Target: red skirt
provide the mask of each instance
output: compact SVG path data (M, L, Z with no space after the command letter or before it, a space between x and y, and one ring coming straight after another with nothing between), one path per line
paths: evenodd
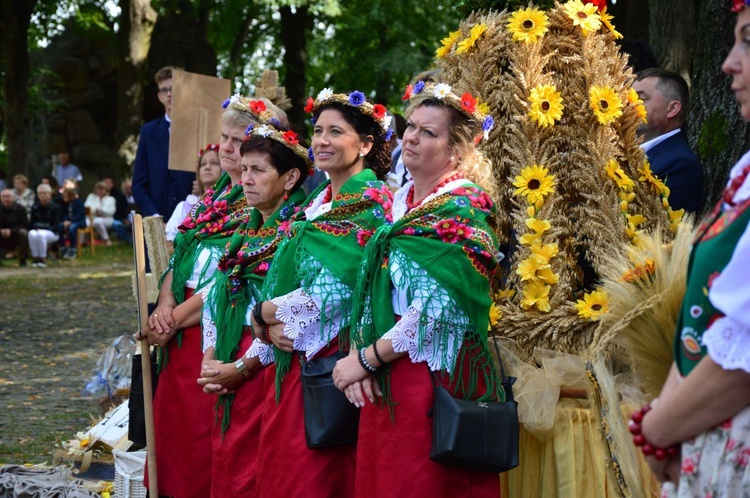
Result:
M257 497L256 483L258 450L259 446L264 393L263 389L265 369L261 368L240 384L236 391L230 410L230 422L228 430L222 435L221 430L221 422L224 411L220 408L215 412L216 422L213 429L212 438L213 443L211 493L212 498L241 497ZM239 359L249 348L253 340L252 332L244 332L235 359Z
M300 374L300 355L295 353L292 359L290 371L284 378L279 403L276 403L275 365L268 367L265 373L263 422L260 439L258 496L269 498L346 498L354 495L355 446L351 445L312 450L307 448L305 439L304 414ZM319 353L318 357L328 356L338 351L338 344L332 344Z
M407 355L393 362L391 372L392 399L396 404L394 421L391 420L387 407L372 404L366 400L361 414L357 447L355 494L357 498L407 497L414 498L456 497L469 498L498 498L500 494L499 474L468 471L436 463L429 458L432 440L432 418L428 415L431 410L433 401L433 383L429 369L425 362L413 363Z
M179 347L176 339L168 343L168 363L160 372L154 402L154 418L157 468L159 495L177 498L204 498L210 496L211 482L211 430L216 396L204 394L196 381L200 376L202 357L202 334L200 324L182 330L182 343ZM191 289L186 289L186 300L194 293ZM143 481L148 486L147 470Z

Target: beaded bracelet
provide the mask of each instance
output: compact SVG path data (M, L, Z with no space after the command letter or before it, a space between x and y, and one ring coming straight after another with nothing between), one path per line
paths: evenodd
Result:
M663 460L668 457L678 456L680 449L680 445L676 444L666 448L657 447L648 442L643 434L641 425L643 418L651 409L651 404L645 404L642 408L632 414L629 424L629 430L633 437L633 441L634 445L640 447L644 455L648 456L652 455L658 460Z
M379 353L377 349L377 339L376 341L372 343L372 345L374 353L376 359L379 363L379 367L386 365L386 361L385 363L379 354Z
M263 301L258 301L253 308L252 315L257 323L263 326L268 326L267 322L263 319L262 314L262 307Z
M372 374L376 372L377 368L371 365L366 358L365 353L366 347L359 349L358 359L360 364L365 371Z

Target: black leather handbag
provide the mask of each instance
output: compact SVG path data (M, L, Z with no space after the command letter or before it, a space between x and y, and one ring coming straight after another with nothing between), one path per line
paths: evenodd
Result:
M307 447L311 449L350 444L355 443L357 439L360 410L347 399L344 393L336 388L332 379L332 373L336 363L340 358L345 357L348 353L340 352L333 355L304 362L301 366L301 377L303 396L305 431Z
M435 375L434 398L432 413L433 421L432 444L430 458L439 463L468 470L497 473L507 471L519 466L519 425L516 402L513 397L512 388L515 378L506 377L498 351L498 356L506 398L504 402L491 401L483 402L456 398L446 389L439 384Z

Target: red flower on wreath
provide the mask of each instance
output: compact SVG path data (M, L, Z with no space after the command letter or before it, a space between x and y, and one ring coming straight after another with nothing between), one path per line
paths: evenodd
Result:
M260 100L252 100L254 101L250 101L249 105L252 112L256 114L260 114L266 110L266 106L264 102Z
M462 240L469 238L473 232L473 229L462 223L460 223L453 219L446 219L440 221L434 226L438 234L444 242L451 243L456 243Z
M412 94L413 90L413 85L410 84L406 86L405 91L401 99L403 101L409 100Z
M286 142L290 144L291 145L298 145L299 143L298 137L296 133L292 130L288 130L282 134L282 136Z
M468 113L473 114L476 110L477 100L468 92L466 92L461 95L461 102L462 108L468 112Z
M605 0L584 0L584 3L588 4L592 4L596 6L599 12L602 12L607 6L607 1Z
M306 113L310 113L313 111L315 102L314 101L312 97L308 97L304 110Z
M383 105L379 104L375 104L374 106L373 104L372 114L375 119L378 120L382 119L385 115L386 113L386 109Z

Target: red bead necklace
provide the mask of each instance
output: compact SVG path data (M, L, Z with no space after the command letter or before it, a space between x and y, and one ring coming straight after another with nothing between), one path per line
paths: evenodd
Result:
M330 185L326 188L326 192L322 202L321 205L332 201L332 186Z
M743 184L750 173L750 164L744 167L740 175L731 180L730 184L725 188L723 195L723 201L727 204L731 206L735 206L734 200L733 200L737 192Z
M414 185L411 186L407 194L406 203L407 211L411 210L418 206L424 199L437 192L443 187L449 183L453 181L458 179L463 178L463 174L459 172L446 178L442 181L426 196L422 198L419 202L415 203L414 200Z

